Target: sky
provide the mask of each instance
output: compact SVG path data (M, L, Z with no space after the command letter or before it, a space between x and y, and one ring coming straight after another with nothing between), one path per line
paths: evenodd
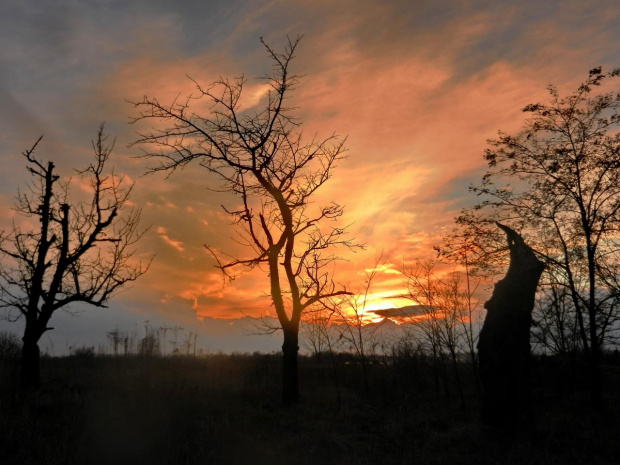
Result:
M198 332L208 350L242 350L278 348L275 338L240 337L245 316L272 315L265 274L255 270L226 285L203 244L231 253L244 253L231 238L233 230L220 206L234 201L210 189L218 186L205 170L190 166L167 179L162 175L143 176L149 164L138 158L136 127L128 124L136 111L130 103L148 95L166 103L195 90L188 76L205 85L223 76L247 76L247 100L259 104L260 84L255 78L269 71L271 65L259 38L279 51L288 37L304 36L291 69L303 77L292 98L307 134L347 136L347 155L317 198L318 203L334 200L346 207L342 225L350 224L350 237L367 246L336 266L335 279L354 288L361 288L366 274L382 256L382 266L372 287L369 308L388 308L411 304L395 297L403 291L403 279L398 270L401 262L432 255L432 248L451 227L460 209L474 202L466 187L479 181L485 169L483 154L485 142L499 131L514 132L524 123L523 106L546 99L546 86L551 83L567 93L586 77L589 70L600 65L607 69L620 66L620 8L616 1L352 1L154 1L2 0L0 20L0 228L12 224L14 195L29 180L20 153L44 135L36 155L54 161L62 174L71 175L92 156L91 142L101 121L117 143L111 160L117 171L136 183L132 203L143 208L143 225L151 227L138 247L140 257L156 256L149 272L110 303L110 309L74 308L81 316L59 314L53 318L55 336L48 336L48 344L64 347L103 338L108 330L154 324L180 325ZM20 329L19 324L0 323L0 328Z

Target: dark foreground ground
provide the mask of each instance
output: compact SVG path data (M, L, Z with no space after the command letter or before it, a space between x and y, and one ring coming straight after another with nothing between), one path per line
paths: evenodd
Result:
M301 359L302 404L286 409L279 405L280 358L276 355L212 356L204 358L122 358L84 356L43 359L44 388L21 407L15 399L16 368L10 360L0 363L0 464L21 464L273 464L570 464L620 464L620 365L612 357L605 366L608 410L603 416L591 415L579 362L537 359L533 371L533 419L511 437L501 437L483 429L478 418L478 395L468 365L460 367L465 403L458 394L453 372L450 379L441 376L429 361L419 357L378 359L368 368L369 392L364 389L361 366L352 359L339 358L335 365L328 360Z

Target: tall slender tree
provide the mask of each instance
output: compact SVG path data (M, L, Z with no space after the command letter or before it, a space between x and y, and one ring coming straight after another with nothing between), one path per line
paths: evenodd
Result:
M140 113L133 121L154 120L167 126L142 134L136 142L144 149L144 157L160 162L150 170L170 172L194 162L219 179L224 189L240 200L240 209L224 209L232 218L250 252L248 256L225 258L217 251L207 247L217 259L219 268L231 277L236 267L254 268L265 263L268 272L271 298L283 333L283 400L285 404L296 403L299 398L297 367L299 327L303 311L327 298L347 294L347 290L335 283L327 269L336 258L331 251L336 245L353 246L345 235L345 229L335 223L343 213L343 207L334 202L322 207L312 205L313 196L330 178L337 163L343 157L345 141L335 135L322 139L305 139L300 129L301 121L295 117L287 100L300 79L289 70L301 37L289 39L283 53L278 53L261 40L273 65L273 71L262 78L269 90L257 109L244 109L240 102L246 81L244 77L232 80L221 78L206 89L196 83L196 94L164 105L154 98L146 97L135 104ZM199 115L189 107L197 100L208 101L211 113Z
M562 288L570 298L583 349L588 361L593 405L600 409L602 405L600 363L602 348L612 332L618 329L620 314L620 282L617 275L620 270L620 245L617 240L620 228L620 92L594 93L595 89L620 75L620 69L605 74L600 67L590 71L587 79L571 94L562 98L555 86L549 86L550 102L526 105L523 111L530 115L521 131L513 136L500 132L498 138L490 141L485 155L489 168L480 185L472 187L472 191L481 197L481 202L473 208L465 211L457 220L466 236L486 251L493 249L493 236L487 226L499 221L522 233L526 241L548 264L548 271L541 281L561 292Z

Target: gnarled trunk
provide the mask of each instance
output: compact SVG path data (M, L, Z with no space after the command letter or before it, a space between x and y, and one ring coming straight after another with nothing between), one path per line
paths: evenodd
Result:
M298 353L299 349L298 342L298 332L293 328L283 327L284 341L282 346L283 358L283 384L282 399L284 405L291 405L299 402L298 367Z
M521 415L527 411L529 392L530 336L531 318L538 282L545 266L517 233L505 226L497 224L506 233L510 252L510 265L505 277L496 284L491 299L484 304L488 311L480 335L478 345L481 383L483 391L483 418L486 424L503 429L512 429L517 426Z

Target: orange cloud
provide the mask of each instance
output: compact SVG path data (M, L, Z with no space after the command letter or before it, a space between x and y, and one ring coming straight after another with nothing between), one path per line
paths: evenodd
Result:
M185 250L181 241L176 240L172 239L168 236L166 228L159 226L156 230L160 238L167 244L175 249L180 252L184 252Z

